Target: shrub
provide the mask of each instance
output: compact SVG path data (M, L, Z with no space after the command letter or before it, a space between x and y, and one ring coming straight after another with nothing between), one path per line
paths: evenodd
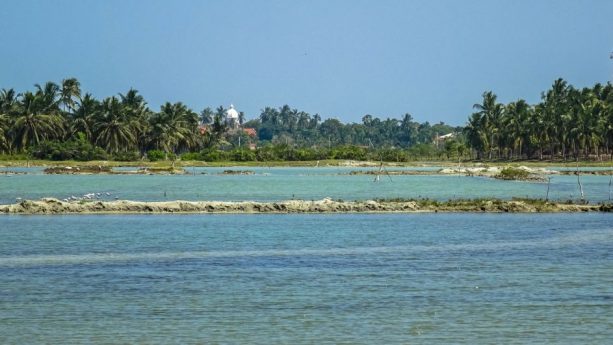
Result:
M507 167L502 170L496 177L497 178L505 180L524 180L528 179L529 175L529 172L525 170L511 167Z
M202 155L201 153L197 152L187 152L180 155L181 160L186 161L192 161L203 160Z
M367 150L364 148L356 146L351 146L343 146L337 147L332 149L329 154L331 159L342 159L361 160L365 160L367 156Z
M164 151L160 150L149 150L147 153L147 157L149 161L153 162L165 159L166 155L166 154Z
M118 161L136 161L140 159L140 153L136 151L129 151L125 152L119 152L114 154L113 156L113 160Z
M229 153L230 159L233 161L255 161L256 159L256 155L254 151L243 149L236 149L230 152Z
M203 151L201 154L202 158L203 159L201 160L214 162L215 161L226 161L228 160L228 156L226 152L217 150L211 150L209 151Z
M107 154L102 148L95 146L85 139L84 135L80 134L77 138L65 142L53 141L47 141L43 142L34 148L32 152L32 157L39 159L45 159L57 161L66 160L88 161L91 160L103 160L107 159Z

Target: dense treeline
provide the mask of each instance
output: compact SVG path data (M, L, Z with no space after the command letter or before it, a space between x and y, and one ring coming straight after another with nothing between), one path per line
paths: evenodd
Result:
M201 159L235 159L234 151L241 152L242 157L254 157L259 160L272 159L288 159L365 158L389 156L385 151L415 146L411 152L398 151L394 156L398 160L414 155L435 156L437 152L432 145L434 136L460 130L441 123L434 125L416 123L408 113L401 120L393 119L382 120L370 115L365 115L361 124L344 124L336 119L321 120L319 115L313 115L285 106L278 108L265 107L257 118L245 123L245 114L241 112L238 120L245 127L256 128L257 137L251 137L242 131L229 128L225 120L226 109L221 106L215 109L207 108L198 114L182 103L164 103L158 112L152 111L139 93L134 88L123 94L98 100L88 93L83 94L78 80L70 77L59 84L51 82L35 86L35 90L18 94L14 89L1 89L0 94L0 153L19 154L40 158L59 160L75 159L80 160L104 159L135 160L145 156L158 157L160 152L173 157L178 154ZM256 143L258 148L254 153L239 149L241 144Z
M82 95L79 83L76 79L66 79L59 85L49 81L42 86L37 84L34 92L28 91L18 95L13 89L3 89L0 93L0 151L14 154L28 152L35 156L42 151L51 149L62 150L71 148L90 152L93 156L120 155L135 152L144 152L148 149L159 149L169 151L195 148L199 139L197 129L199 116L181 103L167 103L162 105L159 112L152 112L141 95L135 90L99 101L90 94Z
M454 127L441 123L432 125L428 122L422 123L414 121L411 115L407 113L400 120L392 118L382 119L369 115L363 116L362 123L353 123L343 124L338 119L330 118L322 121L318 114L312 115L285 105L277 109L269 107L263 109L258 119L246 123L245 127L253 127L257 129L260 141L270 141L274 143L292 144L299 147L332 147L342 145L355 145L373 148L394 147L406 148L419 144L432 144L436 136L462 130L461 127Z
M576 89L561 79L556 80L550 90L544 92L540 103L530 106L524 99L501 105L493 92L484 92L482 103L474 105L476 112L470 116L466 127L454 127L441 123L432 125L414 121L409 113L398 119L382 119L369 115L363 116L361 123L343 123L333 118L326 119L286 106L263 109L257 118L246 121L244 112L239 114L239 123L245 128L255 128L257 136L251 136L226 124L224 107L208 108L198 113L180 102L163 104L157 112L150 109L142 96L134 88L123 94L98 100L88 93L82 94L79 81L71 77L58 84L50 82L20 94L12 89L1 89L0 94L0 153L53 160L91 160L98 159L137 160L147 156L152 160L178 157L211 161L353 159L404 161L416 159L469 158L484 159L584 159L613 154L613 86L596 84L593 88ZM449 133L459 134L452 140L439 141L434 138ZM256 144L256 150L245 149L246 144Z
M467 142L479 158L526 159L586 159L593 158L602 159L602 155L611 155L613 142L613 86L609 83L605 86L598 84L591 88L576 89L561 78L553 83L551 88L542 94L540 103L532 106L522 99L506 104L497 103L497 95L491 92L484 92L482 103L474 105L476 112L471 115L464 131Z

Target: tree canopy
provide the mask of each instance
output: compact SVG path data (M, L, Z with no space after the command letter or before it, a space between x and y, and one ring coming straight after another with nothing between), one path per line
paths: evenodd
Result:
M265 107L250 120L240 111L238 128L225 124L225 107L207 108L197 112L180 102L165 102L158 111L151 109L142 95L134 89L100 100L82 90L78 79L68 78L58 83L36 84L33 90L19 93L12 89L1 89L0 94L0 153L33 155L39 158L75 156L69 153L79 149L84 150L80 157L99 157L137 159L152 150L170 155L197 153L204 159L223 157L230 159L285 159L356 158L406 160L413 156L425 157L460 156L478 159L559 159L599 158L612 154L613 134L613 86L597 84L590 88L577 89L562 79L555 80L550 89L542 93L540 103L532 105L521 99L505 104L499 102L496 93L485 91L464 127L455 127L442 123L416 122L408 112L398 118L364 115L359 123L344 123L333 117L326 118L284 105L279 107ZM244 153L246 144L259 148L256 153ZM222 153L238 150L236 155Z

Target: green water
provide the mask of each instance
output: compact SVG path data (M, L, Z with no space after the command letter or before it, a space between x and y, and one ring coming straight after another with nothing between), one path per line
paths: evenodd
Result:
M244 168L187 168L191 175L120 175L43 175L41 169L30 169L28 175L0 175L0 204L13 203L17 198L36 199L43 197L55 197L60 199L82 196L89 193L101 193L99 197L104 200L123 199L152 201L159 200L242 200L275 201L295 198L309 200L326 198L349 200L363 200L377 198L425 198L440 199L495 197L505 199L515 197L546 198L548 183L534 182L504 181L480 177L452 176L381 176L379 182L373 182L374 177L370 175L346 175L351 171L362 168ZM580 194L576 176L553 176L549 188L549 198L556 200L580 199ZM586 199L592 202L606 201L610 198L609 176L588 176L581 177ZM224 169L253 170L255 175L219 175Z

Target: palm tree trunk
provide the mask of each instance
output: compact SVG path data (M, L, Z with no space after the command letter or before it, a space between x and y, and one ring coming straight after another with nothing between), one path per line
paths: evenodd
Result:
M553 142L550 142L550 160L553 161L554 157L554 146Z
M539 148L539 158L542 162L543 158L543 149L542 144Z
M562 147L562 157L565 162L566 160L566 146L563 142Z

